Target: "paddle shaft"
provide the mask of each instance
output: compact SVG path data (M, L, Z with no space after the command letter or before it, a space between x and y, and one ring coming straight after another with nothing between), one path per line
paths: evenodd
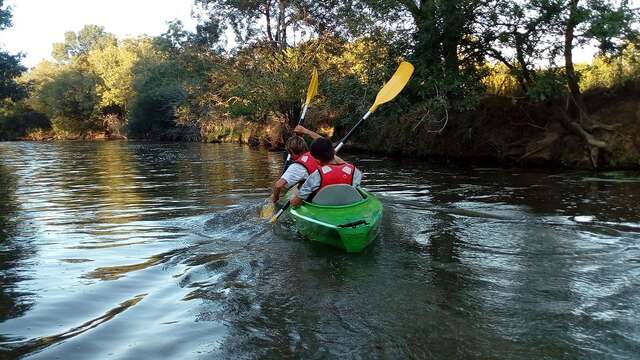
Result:
M357 128L361 126L364 121L370 116L371 112L367 112L356 124L343 138L335 148L336 153L341 149Z
M283 205L283 207L279 209L277 213L274 215L270 221L271 222L273 223L274 222L282 215L282 213L288 209L292 202L288 201Z
M299 120L297 125L303 125L306 113L308 108L308 104L305 104ZM289 153L287 157L283 171L283 173L284 173L290 164L291 158L291 154Z

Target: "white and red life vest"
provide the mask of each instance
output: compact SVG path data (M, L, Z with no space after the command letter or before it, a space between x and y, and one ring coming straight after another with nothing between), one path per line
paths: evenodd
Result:
M316 171L320 166L316 159L309 153L311 152L308 152L304 153L298 157L294 157L294 162L299 164L305 167L308 172L309 175Z
M330 164L319 166L318 170L320 174L321 178L320 186L318 190L330 185L341 184L353 185L353 179L355 171L355 166L351 164L345 163L340 164Z

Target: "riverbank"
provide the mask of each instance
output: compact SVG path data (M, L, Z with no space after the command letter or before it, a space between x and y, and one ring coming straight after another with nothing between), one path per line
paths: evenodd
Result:
M560 106L552 102L544 103L535 103L502 97L486 97L473 113L451 115L443 133L435 133L423 126L417 125L415 115L409 114L398 122L382 122L381 126L362 133L350 146L360 150L390 153L410 157L490 163L506 166L537 167L560 167L576 169L593 169L589 151L582 139L562 125ZM604 92L591 94L586 98L594 125L593 134L608 144L608 149L600 154L598 169L640 169L640 95L633 93L620 96Z
M492 96L486 96L475 111L461 114L450 114L447 125L442 132L433 132L422 119L418 111L410 111L393 121L384 119L384 114L376 114L349 143L348 149L379 154L423 159L492 164L503 166L534 167L561 167L575 169L592 169L593 164L589 151L580 138L561 124L561 105L552 101L532 103L526 99ZM595 125L593 134L608 144L608 149L600 154L598 169L640 169L640 96L636 90L618 94L605 90L584 95ZM286 126L284 119L270 118L263 123L248 122L241 118L221 120L211 119L200 120L198 127L177 127L154 140L173 141L196 141L212 143L242 143L254 146L263 146L273 150L281 149L288 134L283 130ZM49 141L54 140L124 140L125 136L94 132L79 134L56 134L51 131L36 130L30 133L21 140ZM334 125L340 122L325 114L311 112L308 117L308 126L336 140L348 130L347 126Z

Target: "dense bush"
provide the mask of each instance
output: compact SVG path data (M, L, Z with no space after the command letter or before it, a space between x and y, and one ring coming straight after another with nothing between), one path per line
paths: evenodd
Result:
M187 95L181 84L179 77L180 69L172 62L158 62L139 66L133 88L135 95L129 113L128 134L134 138L162 138L164 133L176 126L176 109L185 102Z
M0 109L0 140L10 140L26 136L31 131L38 129L47 130L51 129L51 123L46 115L29 108L22 102L17 103L10 101L6 101Z
M94 74L77 67L60 69L52 80L41 83L39 91L31 99L31 104L33 108L45 114L50 118L54 130L64 133L77 134L90 130L94 130L97 126L96 121L96 108L100 100L96 91L96 87L99 80Z

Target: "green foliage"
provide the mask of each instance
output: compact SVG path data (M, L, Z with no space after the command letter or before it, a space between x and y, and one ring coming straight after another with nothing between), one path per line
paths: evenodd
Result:
M156 56L157 52L154 48L152 40L148 38L142 38L138 39L129 39L124 41L119 44L110 44L100 48L94 49L87 54L87 63L90 68L100 79L97 91L100 98L100 108L102 113L112 113L123 114L126 112L127 106L133 95L134 67L141 59Z
M540 101L560 97L563 93L566 82L566 77L563 70L555 69L550 69L538 74L535 82L529 87L527 95L532 99Z
M36 129L42 129L46 130L51 128L51 124L45 115L31 109L23 102L14 102L10 100L5 100L0 107L0 140L11 140L25 136L29 132Z
M235 61L229 70L220 70L229 82L227 98L232 99L228 105L229 116L236 116L243 114L253 121L263 121L269 113L275 112L285 117L291 124L299 115L303 93L307 87L315 54L309 49L312 47L301 47L274 52L270 47L255 46L242 51L237 55Z
M633 26L637 21L637 12L629 8L627 1L599 0L507 0L503 1L443 0L407 1L402 0L296 1L194 0L198 25L195 32L186 31L180 21L169 22L167 31L159 37L118 40L99 26L87 25L78 32L67 32L63 42L54 44L53 54L57 63L41 63L21 82L31 90L26 104L50 117L55 131L77 132L95 130L116 133L126 128L130 136L140 138L160 138L183 129L202 129L230 119L252 122L264 122L275 118L292 128L299 115L311 71L315 66L320 72L320 94L315 100L311 115L321 126L336 127L338 133L353 124L369 107L378 90L403 58L416 65L414 77L405 91L392 103L386 105L370 121L371 137L384 121L410 118L436 124L451 112L471 112L486 93L513 96L529 96L530 100L539 101L564 95L570 77L579 81L583 90L600 86L608 87L638 78L637 48L627 45L638 39ZM588 43L598 45L603 52L590 67L577 67L575 76L566 68L559 67L574 47ZM230 29L236 33L239 46L226 53L220 36ZM574 25L576 36L569 39L569 49L564 48L568 25ZM22 70L16 67L11 76L15 77ZM5 23L0 10L0 27Z
M43 124L42 119L32 112L27 110L20 104L15 103L20 100L26 96L26 87L15 80L27 69L20 64L21 55L13 55L1 50L0 51L0 140L13 139L24 134L29 128ZM12 25L10 8L4 6L4 1L0 0L0 30L3 30Z
M0 30L4 30L12 25L11 17L12 19L11 9L8 7L4 7L4 0L0 0Z
M16 79L27 69L20 64L21 55L12 55L4 51L0 51L0 100L8 98L14 100L18 100L26 96L26 89L15 81Z
M170 29L163 35L152 40L146 52L141 53L132 71L134 78L132 103L128 110L129 119L128 128L130 136L138 138L175 138L183 130L192 131L189 138L193 138L193 129L196 124L216 111L219 102L218 93L223 92L224 83L219 83L219 73L212 70L224 59L204 47L195 35L184 31L180 22L170 23Z
M91 50L98 49L102 49L106 47L115 45L117 41L114 35L106 32L104 27L95 25L86 25L77 33L70 31L66 32L64 43L53 43L52 57L59 62L67 62L74 58L81 57L88 54Z
M46 114L51 120L54 131L58 131L75 134L95 128L96 110L99 100L96 90L99 78L92 73L79 66L71 66L67 67L53 66L45 62L38 69L34 70L28 79L37 91L33 93L29 101L30 105L36 110Z
M394 50L390 37L381 36L371 37L363 37L350 42L338 41L331 39L334 43L329 47L332 52L331 56L323 56L326 60L321 62L320 70L326 80L322 82L322 87L321 91L325 98L327 108L333 110L338 120L337 127L348 127L355 123L370 107L377 93L389 76L395 69L398 59L394 57ZM384 109L397 106L398 101L387 105Z
M624 86L628 83L640 80L640 48L632 44L628 44L618 56L599 56L594 59L592 64L583 69L580 84L583 91L599 88L612 88L620 86Z
M516 74L510 68L503 64L500 63L496 64L488 63L483 66L486 74L483 78L482 81L488 94L503 96L517 96L521 90Z
M145 61L138 63L135 69L136 76L133 87L135 94L129 114L128 132L132 138L161 138L169 130L175 128L176 109L186 101L187 95L181 83L181 70L175 62L162 59L146 59Z
M628 0L618 1L614 2L610 0L589 0L584 10L585 14L585 27L584 38L595 40L599 47L602 54L607 54L621 50L629 39L637 38L638 32L634 27L638 18L638 10L631 8Z
M206 98L211 106L209 116L227 118L242 117L248 121L261 122L272 116L285 119L289 127L293 127L299 116L311 73L314 66L321 73L320 94L314 101L313 108L332 112L332 118L341 118L346 122L354 121L360 112L364 113L373 100L377 92L397 64L397 60L391 56L392 50L387 38L381 37L362 38L350 42L334 37L326 36L283 50L277 50L266 44L260 44L241 50L232 58L209 70L209 88L205 89L202 98Z
M301 0L294 1L278 0L261 1L253 0L195 0L198 11L200 22L196 35L195 40L204 41L210 43L217 42L225 30L231 30L235 33L237 41L241 43L250 43L254 41L267 43L271 46L282 50L289 46L291 38L289 36L295 31L310 31L313 25L309 10L315 7L315 1ZM260 24L266 24L262 28Z
M20 64L21 55L13 55L1 50L0 51L0 101L9 98L13 100L17 100L26 96L26 89L18 84L15 80L22 73L27 69ZM9 7L5 8L3 5L4 0L0 0L0 31L12 25L11 20L11 12Z

